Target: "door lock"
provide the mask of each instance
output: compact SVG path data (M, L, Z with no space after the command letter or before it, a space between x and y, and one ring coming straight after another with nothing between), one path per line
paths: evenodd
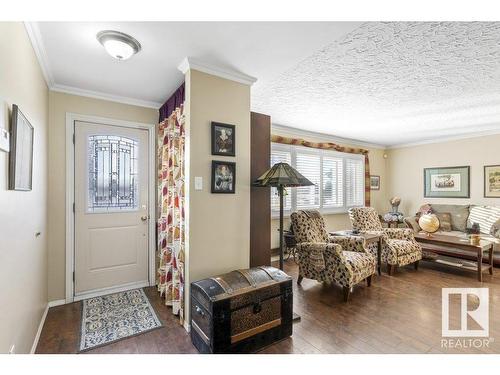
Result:
M141 220L143 221L147 221L149 217L148 215L143 215L145 216L141 216Z

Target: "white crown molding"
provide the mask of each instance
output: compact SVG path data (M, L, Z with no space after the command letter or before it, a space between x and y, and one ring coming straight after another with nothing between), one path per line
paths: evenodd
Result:
M49 90L59 92L98 99L111 101L126 104L157 109L161 107L162 103L121 96L97 91L83 89L56 83L50 69L48 57L44 46L43 41L37 22L24 22L24 25L38 61Z
M55 84L53 86L48 88L52 91L75 95L87 97L97 99L111 101L120 103L125 104L137 106L158 109L161 107L162 103L148 101L127 97L104 93L96 91L88 90L70 86Z
M38 61L47 85L49 88L54 85L54 80L48 65L48 59L38 25L36 22L24 22L24 25Z
M384 149L388 148L384 145L356 140L347 138L337 137L330 135L296 128L292 128L287 126L276 124L272 124L271 129L272 133L276 132L276 134L286 136L292 136L321 138L325 142L330 142L337 143L343 145L352 145L369 148L378 149Z
M199 71L233 81L251 86L251 85L258 80L254 77L250 76L243 73L222 68L214 65L208 64L197 59L191 57L187 57L179 64L178 68L184 75L190 69Z
M481 131L476 131L473 133L456 135L454 136L446 136L425 140L413 142L392 145L385 147L388 149L393 149L406 148L430 144L442 143L461 140L468 139L476 138L485 136L492 135L500 134L500 129L489 129Z

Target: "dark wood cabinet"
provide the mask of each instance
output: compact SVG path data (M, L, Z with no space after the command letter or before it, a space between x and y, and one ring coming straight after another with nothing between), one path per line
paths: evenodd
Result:
M270 188L255 187L251 187L250 207L250 267L254 267L271 264L271 227ZM271 120L270 116L258 113L251 112L251 183L259 177L270 168L271 128Z

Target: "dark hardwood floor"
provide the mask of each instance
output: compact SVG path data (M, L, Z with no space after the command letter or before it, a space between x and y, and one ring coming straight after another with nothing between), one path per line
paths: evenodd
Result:
M300 287L296 283L298 267L290 260L285 263L285 271L294 277L294 309L301 317L301 321L294 324L292 337L265 348L261 353L473 353L500 353L500 331L500 272L495 268L493 277L485 273L482 283L478 282L474 273L423 262L416 272L412 266L398 269L393 277L384 273L380 276L374 276L371 288L363 283L355 287L348 303L343 303L341 288L335 285L322 284L312 280L304 279ZM488 287L490 291L490 336L493 340L488 347L451 349L441 347L441 291L442 287ZM165 327L86 352L91 353L196 353L189 336L159 297L154 288L146 288L146 293ZM77 353L81 311L81 302L50 308L37 348L37 353Z

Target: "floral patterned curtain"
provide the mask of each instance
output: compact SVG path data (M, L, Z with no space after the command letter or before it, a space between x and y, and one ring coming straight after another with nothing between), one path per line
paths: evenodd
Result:
M360 154L364 155L365 163L365 206L370 206L370 176L369 159L368 155L369 151L364 149L348 147L329 142L312 142L301 139L296 138L292 138L275 135L271 135L271 142L278 143L293 145L300 145L306 147L324 149L331 149L340 152L351 153L356 154Z
M158 223L158 248L159 264L157 285L159 293L165 296L165 304L172 306L172 313L179 316L182 325L184 314L184 275L185 241L184 190L184 159L185 141L183 103L159 124L158 133Z

